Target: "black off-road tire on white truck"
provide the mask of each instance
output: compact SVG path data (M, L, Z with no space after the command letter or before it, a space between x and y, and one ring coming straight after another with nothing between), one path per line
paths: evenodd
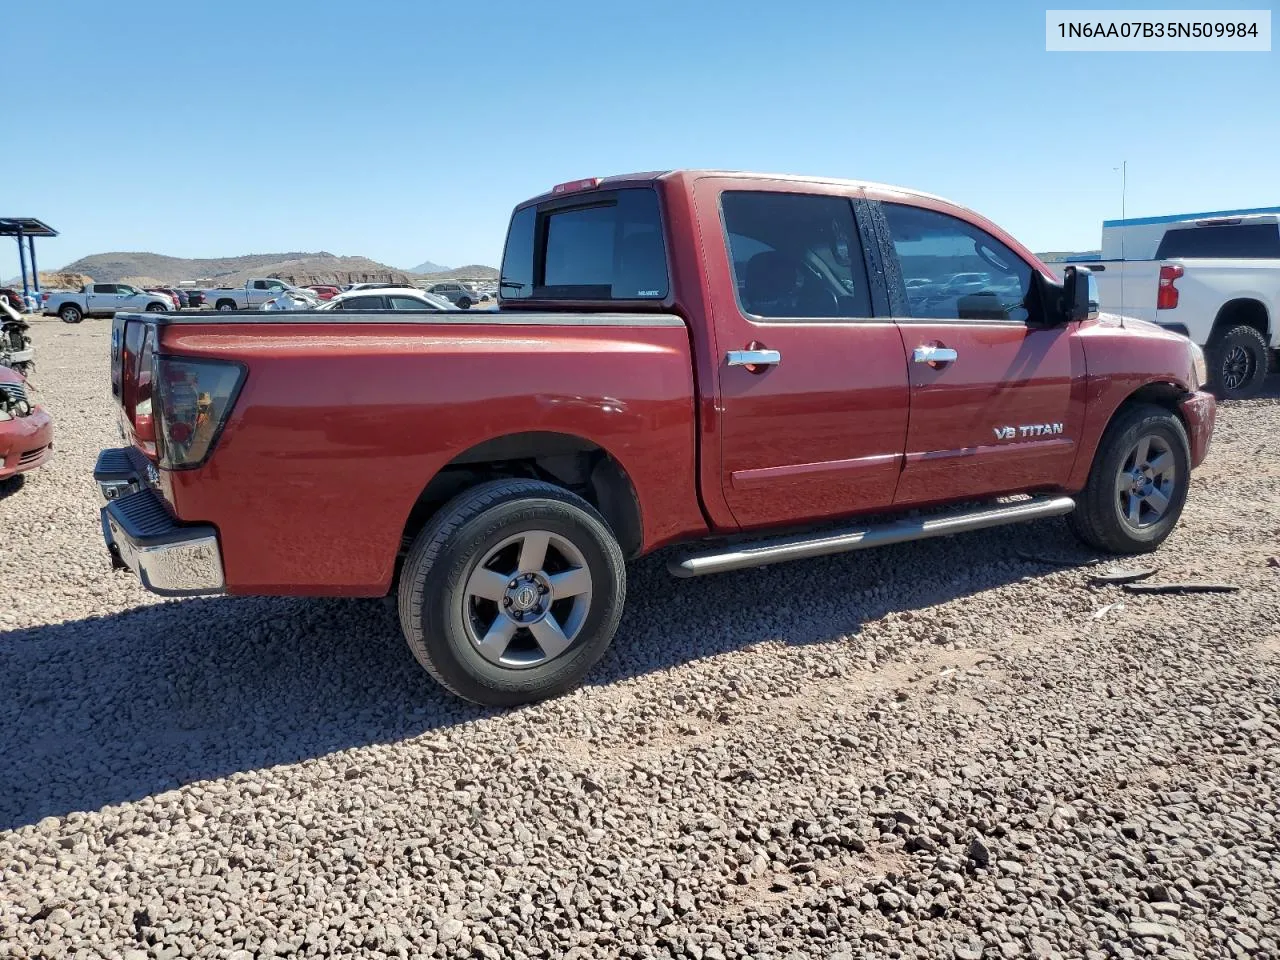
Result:
M221 299L216 302L215 309L220 312L229 312L237 310L238 306L234 300L226 299Z
M1205 350L1211 391L1219 399L1239 400L1252 398L1261 390L1270 368L1270 348L1264 335L1253 326L1243 324L1230 328L1213 338Z
M397 595L401 627L414 656L448 691L473 702L490 706L510 706L553 697L576 686L606 651L620 622L625 596L626 575L623 554L609 526L591 505L570 491L539 481L508 478L484 483L463 492L443 506L416 537L403 567Z
M1190 480L1190 445L1182 421L1165 407L1144 403L1123 405L1107 428L1097 449L1085 489L1076 498L1076 509L1066 517L1070 528L1083 543L1100 551L1117 554L1137 554L1155 551L1173 531L1184 507Z
M60 318L64 323L73 324L78 324L83 320L84 314L82 310L74 304L65 304L59 308L58 314Z

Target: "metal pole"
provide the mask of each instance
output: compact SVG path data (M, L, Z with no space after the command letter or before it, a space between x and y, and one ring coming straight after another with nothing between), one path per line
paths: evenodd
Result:
M40 293L40 283L34 243L35 237L31 235L28 239L31 267L33 277L35 294L38 300Z
M1122 161L1122 219L1125 219L1126 213L1127 178L1127 160Z
M24 302L23 309L26 309L25 297L29 294L29 289L24 242L24 233L20 225L17 229L17 242L20 259L20 266L23 289Z

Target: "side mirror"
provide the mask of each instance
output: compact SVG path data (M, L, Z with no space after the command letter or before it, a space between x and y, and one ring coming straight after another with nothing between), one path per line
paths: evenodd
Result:
M1087 267L1068 265L1064 272L1064 283L1063 302L1067 321L1080 321L1097 319L1099 312L1099 302L1096 278Z

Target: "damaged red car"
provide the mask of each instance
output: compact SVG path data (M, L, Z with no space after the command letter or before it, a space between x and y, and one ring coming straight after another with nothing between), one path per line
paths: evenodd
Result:
M53 422L48 412L35 402L30 386L20 374L4 366L0 366L0 481L4 481L15 475L31 470L45 463L53 454Z

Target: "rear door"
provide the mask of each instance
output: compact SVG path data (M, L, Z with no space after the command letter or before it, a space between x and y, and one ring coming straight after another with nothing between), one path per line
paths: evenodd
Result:
M902 332L910 373L911 407L905 458L895 502L907 506L1060 486L1071 471L1083 423L1085 404L1084 358L1075 323L1049 328L1039 325L1044 315L1032 277L1038 268L989 231L941 205L881 202L873 207L881 231L895 317Z
M772 181L761 191L758 182L714 177L697 180L694 192L707 280L715 348L718 430L703 432L708 444L719 434L722 494L735 521L743 528L790 524L880 509L892 503L904 452L908 405L907 367L901 334L888 316L882 283L872 290L877 265L867 266L875 248L864 249L854 212L862 197L854 187Z
M112 313L116 310L118 297L116 284L93 284L88 287L88 292L85 297L85 313Z

